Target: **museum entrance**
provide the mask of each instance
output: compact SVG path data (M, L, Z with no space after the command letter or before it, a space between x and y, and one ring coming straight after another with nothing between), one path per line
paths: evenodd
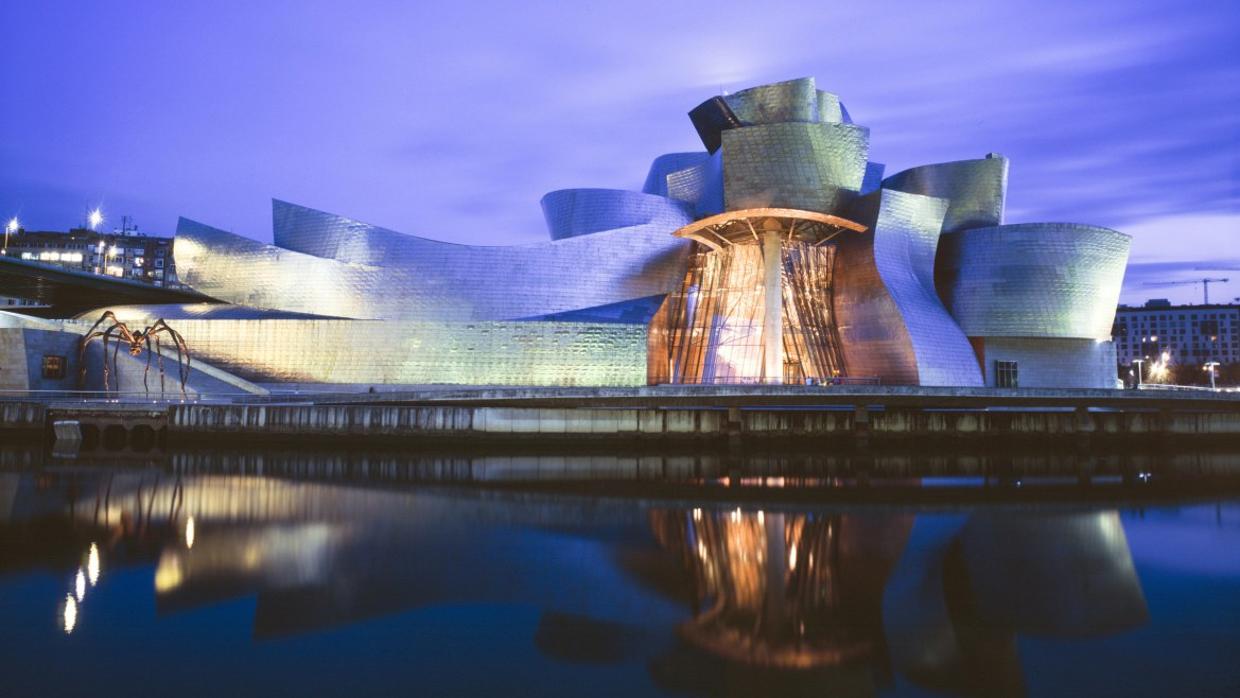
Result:
M680 229L674 234L695 242L683 285L667 297L650 325L649 379L651 383L728 384L799 384L828 381L846 375L832 304L836 245L832 242L838 235L866 231L865 227L835 216L788 209L751 209L712 216Z

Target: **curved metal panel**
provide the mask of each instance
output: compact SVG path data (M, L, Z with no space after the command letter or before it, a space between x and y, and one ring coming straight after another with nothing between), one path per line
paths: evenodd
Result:
M867 163L869 136L868 129L848 124L788 122L768 124L730 130L723 133L723 150L725 207L729 210L752 208L782 207L836 213L854 199L863 184Z
M677 198L669 193L669 187L668 176L673 173L704 164L711 157L709 153L703 152L679 152L660 155L652 162L642 191L647 194Z
M345 264L265 244L181 217L178 222L174 251L179 266L184 265L180 280L193 289L211 289L227 302L266 310L281 310L351 318L381 318L398 311L398 302L393 304L394 295L383 295L380 290L401 288L401 281L374 267Z
M710 215L724 211L724 197L722 153L716 152L707 157L702 163L667 174L666 182L669 198L689 202L696 216Z
M816 90L814 78L808 77L753 87L724 96L723 99L743 126L790 122L819 122L820 93Z
M546 194L540 201L552 240L559 240L619 228L650 223L675 229L693 220L688 205L663 196L624 190L584 188L559 190Z
M885 170L885 165L881 163L871 162L867 162L860 193L864 195L876 191L882 187L883 174Z
M972 228L1002 225L1010 161L1001 156L993 155L985 158L926 165L902 171L883 180L883 188L945 199L950 203L943 223L943 232L950 233Z
M941 303L934 284L934 270L941 222L949 204L941 199L880 189L878 196L881 200L874 228L874 258L880 275L901 314L917 361L919 385L981 386L983 382L975 354L966 336Z
M267 310L232 304L193 303L195 304L158 304L120 305L96 308L76 315L73 319L94 321L106 310L111 311L122 321L132 325L137 322L151 323L158 319L173 320L191 319L198 320L227 320L342 319L329 316L273 310Z
M825 123L845 123L844 112L839 96L829 92L818 90L817 95L818 120Z
M934 264L940 226L947 204L939 199L881 189L858 202L852 215L857 220L871 223L873 236L849 236L841 239L838 279L834 299L848 376L879 376L884 383L901 384L980 386L984 380L969 341L941 304L934 287Z
M937 286L950 313L969 337L1040 337L1109 339L1129 251L1130 237L1102 227L1062 223L1031 223L968 230L943 237L937 267Z
M194 352L195 365L203 361L253 381L352 384L447 384L551 386L636 386L646 384L646 326L639 324L570 322L464 322L316 319L179 319L173 324ZM131 319L144 315L142 307L123 309Z
M321 212L280 202L276 214L276 241L279 246L266 245L182 218L178 226L176 252L182 281L196 289L212 288L221 300L254 307L343 317L424 320L510 320L610 305L664 294L677 287L683 276L688 243L673 237L669 226L657 224L640 225L553 242L504 247L464 246L416 238Z
M693 109L688 114L690 119L708 152L712 154L718 151L721 145L721 133L726 130L740 127L742 124L721 96L717 96L708 99Z

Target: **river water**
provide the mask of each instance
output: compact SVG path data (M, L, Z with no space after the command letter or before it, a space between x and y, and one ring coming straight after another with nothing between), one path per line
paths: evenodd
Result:
M732 460L686 456L219 453L193 452L80 460L9 448L0 452L0 695L582 695L597 696L1240 695L1240 505L1234 480L1240 461L1228 454L1139 458L877 458L865 464L757 455Z

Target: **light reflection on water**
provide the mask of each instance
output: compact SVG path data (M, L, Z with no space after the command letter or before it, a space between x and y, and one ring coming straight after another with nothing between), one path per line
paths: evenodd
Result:
M533 695L922 695L926 690L968 695L1097 693L1164 694L1173 687L1209 690L1238 685L1240 669L1222 661L1186 680L1181 663L1240 653L1240 504L1230 501L1148 505L1084 503L842 506L791 501L731 502L721 498L601 497L574 493L431 485L398 478L345 477L309 480L283 469L259 475L240 462L216 470L200 462L184 468L48 467L0 472L0 615L8 620L0 649L5 695L128 692L124 677L141 668L161 689L183 695L269 693L272 686L316 694L354 695L420 688L427 693L508 693L516 681ZM67 653L90 672L52 670Z

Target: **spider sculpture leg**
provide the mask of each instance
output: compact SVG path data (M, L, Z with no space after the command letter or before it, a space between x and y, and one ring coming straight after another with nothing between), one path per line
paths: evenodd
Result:
M189 348L183 337L166 323L161 317L146 330L147 335L167 333L173 341L177 351L179 375L182 394L186 396L186 386L191 370L191 358Z

